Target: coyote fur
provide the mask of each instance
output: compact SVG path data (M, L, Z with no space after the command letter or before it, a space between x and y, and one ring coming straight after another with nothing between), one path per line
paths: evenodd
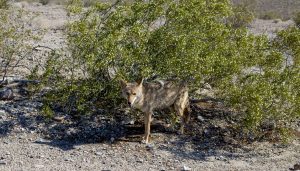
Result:
M144 117L145 127L145 133L142 142L147 143L149 142L150 129L151 119L153 112L153 110L167 108L171 108L171 110L175 111L177 115L181 117L180 133L184 133L184 126L189 120L190 114L188 92L188 88L186 84L182 82L182 83L177 84L171 81L158 81L150 83L147 83L142 80L135 82L131 83L127 83L127 82L123 80L121 81L122 91L122 96L127 99L128 105L131 107L136 108L140 110L145 113Z

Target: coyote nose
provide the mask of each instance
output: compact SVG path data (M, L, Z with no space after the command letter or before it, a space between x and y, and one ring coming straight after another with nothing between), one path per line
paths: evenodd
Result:
M131 102L128 101L128 105L131 106Z

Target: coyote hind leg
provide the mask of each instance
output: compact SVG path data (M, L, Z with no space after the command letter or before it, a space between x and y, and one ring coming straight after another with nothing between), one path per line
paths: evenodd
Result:
M184 127L187 122L188 122L189 118L189 114L187 115L184 113L187 108L188 111L188 103L189 105L188 99L189 101L188 96L188 92L186 91L182 93L175 102L174 105L174 110L175 110L177 115L180 116L181 124L180 128L179 133L183 134L184 132Z

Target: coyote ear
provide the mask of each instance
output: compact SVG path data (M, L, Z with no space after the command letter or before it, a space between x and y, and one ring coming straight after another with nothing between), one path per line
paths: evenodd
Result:
M139 79L138 81L136 81L138 85L142 85L144 80L144 78Z
M122 88L127 86L127 82L125 80L121 79L120 82Z

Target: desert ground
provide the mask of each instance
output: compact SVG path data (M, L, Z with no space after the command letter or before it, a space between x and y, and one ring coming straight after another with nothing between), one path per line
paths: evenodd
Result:
M286 144L275 142L264 141L241 144L227 134L232 134L226 127L226 123L235 121L234 116L215 105L210 101L206 102L209 107L198 104L193 105L192 126L187 130L191 132L198 131L202 136L194 135L189 132L185 135L179 135L167 129L156 115L153 124L151 143L147 145L139 143L143 130L142 120L134 120L121 112L117 118L107 118L100 114L93 116L82 117L79 121L75 121L70 117L66 116L62 118L58 117L47 122L40 114L38 109L43 105L39 99L31 98L22 95L10 101L0 101L0 171L38 171L42 170L49 171L75 171L84 170L88 171L105 170L199 170L212 171L237 170L241 171L254 170L278 171L297 170L297 164L300 164L300 140L296 139ZM37 3L17 2L12 5L16 8L22 8L29 11L29 15L37 15L31 22L30 26L35 30L45 29L45 34L35 45L45 46L54 49L58 49L65 46L64 25L69 21L63 6L54 4L44 5ZM249 31L255 34L267 34L270 38L274 37L274 33L293 24L291 20L285 21L261 20L257 19L249 27ZM28 71L20 68L9 75L9 81L24 79ZM34 54L36 61L43 61L43 54L48 50L42 47ZM31 61L27 61L27 65L31 65Z

